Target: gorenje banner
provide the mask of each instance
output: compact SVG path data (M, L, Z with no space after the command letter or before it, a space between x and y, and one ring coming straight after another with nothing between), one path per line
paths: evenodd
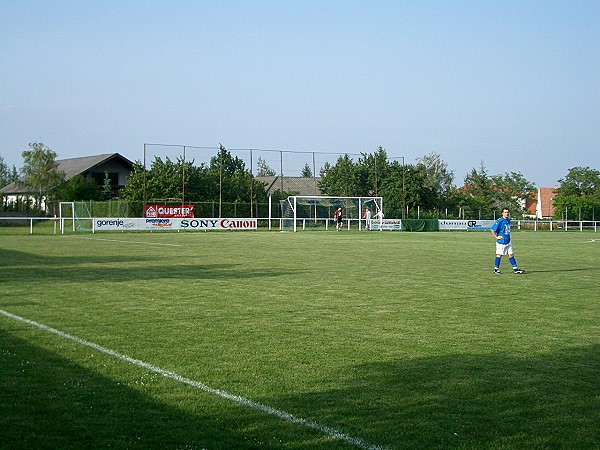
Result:
M145 218L194 218L194 205L171 206L163 205L146 205L145 210Z
M93 218L93 232L100 231L133 231L156 230L210 231L211 230L257 230L257 219L251 218L187 218L183 219L179 218Z

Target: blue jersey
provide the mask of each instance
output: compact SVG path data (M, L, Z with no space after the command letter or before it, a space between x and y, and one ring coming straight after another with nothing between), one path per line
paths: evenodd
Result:
M501 244L506 244L510 243L510 239L511 221L510 219L505 219L501 217L492 225L491 229L496 233L498 237L503 237L503 239L498 239L497 242Z

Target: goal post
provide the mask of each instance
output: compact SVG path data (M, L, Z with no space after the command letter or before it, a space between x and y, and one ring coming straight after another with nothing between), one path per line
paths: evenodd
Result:
M84 231L92 231L92 221L91 206L86 202L80 201L76 202L70 201L72 202L59 202L59 219L61 234L65 234L66 227L70 221L72 225L72 233L79 230Z
M334 213L338 208L342 208L342 216L344 225L349 229L354 227L361 231L365 225L364 213L368 207L374 220L376 214L383 211L383 198L375 196L363 197L317 196L290 196L286 199L281 201L282 213L282 231L295 231L309 229L328 229L330 224L334 221Z

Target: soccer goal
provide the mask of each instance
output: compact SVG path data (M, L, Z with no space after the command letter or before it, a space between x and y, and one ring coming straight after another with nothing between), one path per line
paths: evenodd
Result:
M342 218L345 229L356 228L361 231L368 224L365 214L368 207L373 221L378 213L383 213L383 197L349 197L327 196L290 196L286 199L281 201L282 213L282 231L294 231L310 229L322 229L327 230L331 226L335 227L334 213L338 208L342 208Z
M65 230L72 227L72 231L92 231L92 216L89 204L86 202L59 202L59 214L61 234L65 234Z

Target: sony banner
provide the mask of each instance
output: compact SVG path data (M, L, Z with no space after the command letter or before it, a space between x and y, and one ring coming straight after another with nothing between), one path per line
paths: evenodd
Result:
M257 219L251 218L184 218L93 218L93 232L100 231L136 231L159 230L209 231L212 230L257 230Z
M494 224L495 220L459 220L446 219L442 220L439 220L439 230L459 230L478 231L489 230L492 225Z

